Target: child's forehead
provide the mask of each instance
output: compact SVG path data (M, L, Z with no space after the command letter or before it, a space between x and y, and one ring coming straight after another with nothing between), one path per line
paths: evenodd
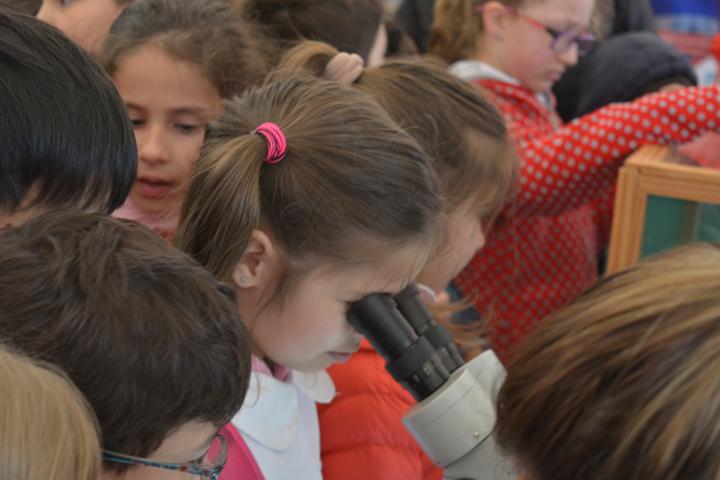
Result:
M591 18L593 14L595 5L595 0L533 0L526 1L522 8L527 13L535 16L540 20L547 22L553 22L553 26L564 29L569 29L578 27L585 28L589 26Z
M208 113L212 116L219 116L221 108L220 92L215 84L200 66L194 63L176 58L158 45L150 43L141 46L121 57L113 74L113 79L128 108L142 109L152 105L176 113Z
M349 292L374 292L397 293L417 277L427 261L429 251L425 244L396 249L389 249L381 259L356 264L318 270L318 274L323 277L337 289Z

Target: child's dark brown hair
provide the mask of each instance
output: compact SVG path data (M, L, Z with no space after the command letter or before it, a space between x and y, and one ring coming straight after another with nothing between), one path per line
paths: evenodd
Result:
M0 6L0 118L0 217L31 214L33 210L41 211L56 208L73 208L102 211L109 214L123 204L134 182L137 169L137 150L131 122L122 100L110 79L94 59L56 29L32 17L12 13Z
M303 75L284 80L273 80L261 88L249 91L239 99L226 103L226 110L220 121L211 127L184 205L176 244L196 258L220 279L228 279L244 252L252 231L261 225L268 226L287 257L290 273L307 271L319 262L350 265L392 258L394 248L419 244L433 248L440 203L436 183L426 155L412 138L397 126L371 98L356 90ZM253 129L266 122L273 122L281 128L287 141L287 155L280 163L273 165L264 162L266 145Z
M88 400L99 420L103 448L124 454L147 457L174 431L188 422L211 422L220 427L241 408L251 374L249 337L226 290L202 267L139 224L95 214L53 212L35 218L18 228L6 230L0 237L0 338L29 355L62 367ZM123 471L129 466L117 463L106 463L108 470Z
M229 98L262 81L268 72L267 54L263 51L262 40L253 26L242 18L239 12L222 0L135 0L124 11L113 25L104 44L101 59L109 74L113 75L122 59L139 47L150 44L158 46L171 56L198 66L216 87L223 98Z
M247 16L267 28L269 35L278 40L281 47L287 48L304 39L322 41L330 44L341 50L358 54L366 60L371 50L383 18L383 6L381 0L234 0L240 4Z

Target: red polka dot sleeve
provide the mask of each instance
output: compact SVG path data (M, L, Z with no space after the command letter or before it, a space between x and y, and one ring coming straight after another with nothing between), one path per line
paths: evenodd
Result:
M720 121L719 88L695 88L643 97L631 103L610 105L566 125L530 91L519 86L497 81L481 80L481 84L504 116L521 160L521 184L518 193L488 236L486 245L454 281L466 298L472 298L476 309L488 320L489 334L494 349L505 360L515 345L544 318L572 300L597 280L598 252L605 249L610 222L612 192L617 172L623 161L635 148L647 143L662 144L687 141L707 130L716 129Z
M720 90L716 87L688 88L669 93L652 94L629 103L612 104L562 126L554 113L550 112L529 90L503 82L484 80L479 83L491 92L498 107L504 115L521 159L520 190L513 207L518 215L555 215L574 209L595 199L613 184L619 167L628 155L643 144L663 144L688 142L708 130L716 130L720 121Z

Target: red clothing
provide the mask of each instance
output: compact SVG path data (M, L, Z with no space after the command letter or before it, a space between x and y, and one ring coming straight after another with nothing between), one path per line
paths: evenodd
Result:
M504 116L521 161L520 188L488 237L487 243L455 281L466 298L473 298L477 309L489 319L492 345L500 358L505 359L513 346L539 321L573 299L596 280L598 253L605 248L610 227L612 192L617 172L627 155L643 144L660 144L686 142L710 129L717 129L720 107L718 87L690 88L670 93L653 94L629 103L610 105L563 126L555 113L548 110L531 91L521 86L501 81L484 79L476 82L488 91L492 100Z
M443 471L433 464L401 422L403 415L416 403L412 396L396 383L385 369L385 361L370 345L367 341L363 339L360 350L346 363L334 365L328 369L336 387L337 395L329 405L319 405L319 414L323 479L330 480L441 480Z

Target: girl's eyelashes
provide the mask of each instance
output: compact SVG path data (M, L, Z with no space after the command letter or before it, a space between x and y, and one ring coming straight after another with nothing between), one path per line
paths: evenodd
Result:
M200 130L204 130L207 126L204 124L196 125L198 124L185 124L179 123L175 124L175 128L184 134L191 134L195 133Z
M348 308L352 306L354 304L364 299L368 296L372 294L370 293L366 294L364 294L360 296L354 297L344 302L348 307Z
M172 126L182 134L188 135L195 133L200 130L204 130L207 126L206 124L180 123L176 123ZM131 122L134 129L143 128L146 124L146 120L139 118L131 118Z
M386 295L392 297L398 294L400 291L394 293L385 291L374 291L370 292L363 293L356 297L350 300L343 302L349 306L362 300L370 296L375 295Z

